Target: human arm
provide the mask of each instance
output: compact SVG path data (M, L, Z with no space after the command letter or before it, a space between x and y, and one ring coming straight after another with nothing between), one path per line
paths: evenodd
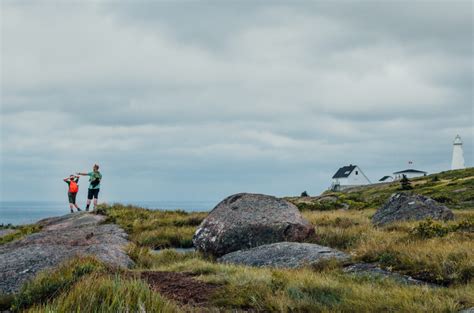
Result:
M88 173L83 173L77 172L76 175L83 176L87 176L90 174Z

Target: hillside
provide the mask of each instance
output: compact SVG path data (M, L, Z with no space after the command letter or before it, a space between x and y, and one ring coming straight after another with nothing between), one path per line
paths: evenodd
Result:
M410 192L430 197L448 206L452 209L474 209L474 168L468 168L466 169L449 171L433 174L423 177L415 178L410 180L414 189ZM390 195L400 190L400 182L394 182L390 183L383 183L351 188L340 192L325 191L322 195L314 197L287 197L286 199L298 206L302 210L329 210L345 208L346 209L373 209L377 208L385 202Z
M294 197L286 198L299 207L303 215L315 228L315 235L307 241L343 251L352 257L349 263L332 260L296 269L260 268L219 263L196 252L182 252L172 249L191 247L193 233L207 214L178 211L156 211L118 204L101 206L97 213L104 216L102 224L116 224L128 233L130 243L126 251L135 264L131 269L119 269L106 265L96 258L79 258L70 260L38 275L15 295L0 295L0 308L32 312L280 312L454 312L474 306L474 169L469 169L440 173L413 180L413 192L431 196L454 210L455 219L447 222L423 221L400 222L384 227L374 227L370 219L380 205L399 188L399 183L372 185L353 189L338 193L327 192L317 197ZM11 246L23 236L31 236L41 230L34 225L28 225L7 236ZM370 269L351 273L350 267Z

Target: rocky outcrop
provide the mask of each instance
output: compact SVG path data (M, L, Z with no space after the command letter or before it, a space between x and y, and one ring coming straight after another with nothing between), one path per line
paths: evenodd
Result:
M372 222L374 225L381 226L400 221L421 220L428 218L439 220L450 220L454 219L454 215L450 209L434 200L430 198L420 195L410 195L403 193L397 193L392 195L389 199L375 214L372 218Z
M296 206L284 200L266 195L241 193L226 198L215 207L201 224L195 233L193 239L194 246L203 253L217 256L221 256L230 252L255 247L266 244L284 241L302 241L314 233L314 227L302 217Z
M134 263L124 251L123 247L129 243L126 233L117 225L109 224L100 224L105 220L104 216L85 213L77 213L59 217L46 219L37 223L42 226L42 231L27 236L19 240L0 246L0 293L15 293L25 281L35 276L36 273L44 269L53 267L65 260L78 255L92 255L113 266L122 267L129 267Z
M356 263L358 264L353 264L344 268L342 272L349 273L354 275L363 276L368 276L373 278L377 278L386 279L388 278L404 284L417 285L424 285L433 286L433 285L413 278L413 277L393 272L383 269L377 264L363 263Z
M290 268L295 268L315 264L323 260L334 259L341 261L346 261L350 259L349 255L340 251L315 244L291 242L281 242L277 243L264 245L247 250L236 251L225 255L218 259L218 262L238 264L250 266L263 267Z

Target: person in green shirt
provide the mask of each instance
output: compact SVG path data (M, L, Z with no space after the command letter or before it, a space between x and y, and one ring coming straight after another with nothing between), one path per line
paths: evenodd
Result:
M88 173L77 173L77 175L88 176L89 176L89 182L90 182L88 190L88 195L87 200L86 211L89 211L91 201L93 200L94 207L94 211L95 210L97 206L98 196L100 189L100 183L102 178L102 174L99 171L99 166L98 164L94 164L93 169L93 171Z

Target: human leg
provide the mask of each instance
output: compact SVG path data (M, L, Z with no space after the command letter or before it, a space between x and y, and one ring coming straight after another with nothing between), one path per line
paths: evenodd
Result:
M99 191L101 189L94 189L94 193L93 194L94 198L93 200L94 206L94 210L96 209L98 201L98 197Z
M94 194L93 189L88 189L88 193L86 207L86 211L89 211L91 201L92 201Z

